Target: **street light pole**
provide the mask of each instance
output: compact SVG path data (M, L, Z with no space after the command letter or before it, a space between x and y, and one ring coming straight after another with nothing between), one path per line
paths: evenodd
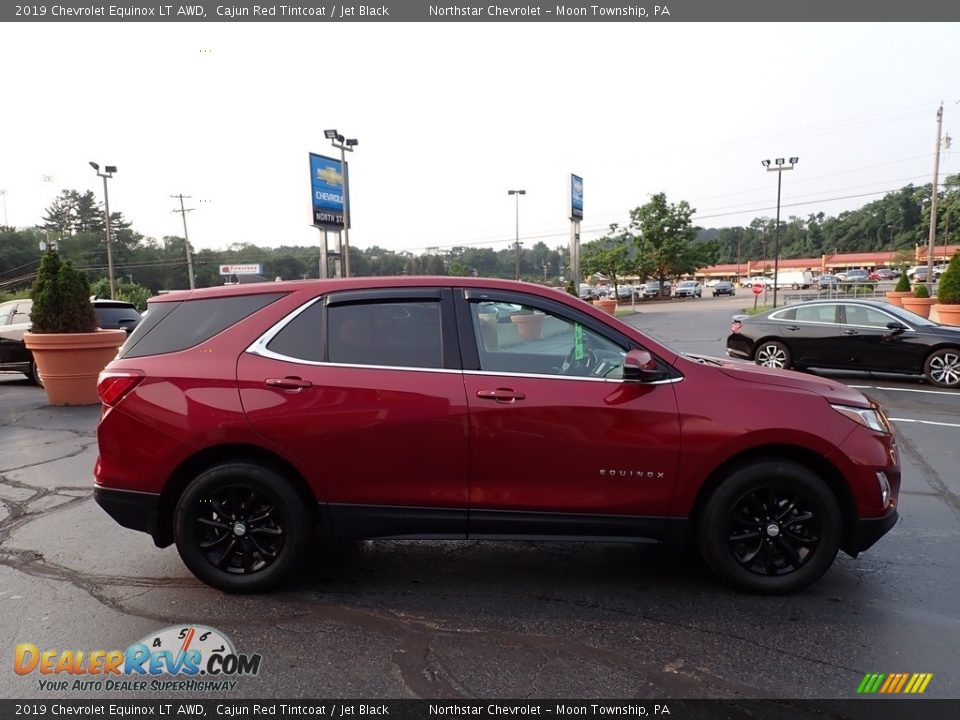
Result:
M341 172L343 176L343 229L342 233L343 239L341 251L342 255L342 277L350 277L349 246L349 226L350 222L349 195L345 155L346 150L352 152L358 144L358 139L347 139L335 129L331 130L325 130L325 138L330 139L333 147L340 149L341 159Z
M782 172L788 170L792 170L798 161L798 157L791 157L789 160L790 165L785 165L785 160L782 158L776 158L774 162L775 167L771 167L771 161L768 159L762 161L768 172L778 172L777 210L774 249L773 307L777 308L777 299L778 285L777 278L778 274L779 254L780 216L782 179Z
M112 255L111 230L107 180L113 177L113 174L117 172L117 167L108 165L104 167L104 172L100 173L100 166L96 163L91 161L89 164L95 171L98 176L103 178L105 214L105 223L109 281L110 289L110 300L115 299L115 282Z
M7 208L7 204L6 200L7 192L6 190L0 190L0 195L3 199L4 219L4 227L8 227Z
M526 191L524 190L508 190L508 195L515 195L515 217L516 223L515 246L515 263L516 267L515 272L515 279L520 280L520 250L521 244L519 241L519 195L525 195Z

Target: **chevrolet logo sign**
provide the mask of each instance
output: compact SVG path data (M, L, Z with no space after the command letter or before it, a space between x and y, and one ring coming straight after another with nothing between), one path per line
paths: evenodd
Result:
M331 167L317 168L317 180L321 180L332 185L343 185L343 175Z

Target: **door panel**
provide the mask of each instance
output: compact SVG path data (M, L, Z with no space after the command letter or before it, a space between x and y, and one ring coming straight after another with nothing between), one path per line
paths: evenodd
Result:
M543 314L540 331L522 337L516 329L486 319L482 300L461 298L458 318L467 331L461 333L465 367L464 378L470 410L471 458L470 501L470 536L533 533L655 535L672 497L680 449L680 435L677 403L672 383L648 384L619 381L627 344L613 332L605 335L595 319L580 317L574 312L530 296L523 304L525 310ZM504 301L518 303L516 294Z
M279 330L273 329L239 358L237 371L242 402L250 424L260 435L285 448L305 466L322 499L328 501L337 535L353 537L466 536L468 492L468 410L455 342L452 354L442 338L456 334L440 325L454 322L449 307L444 312L440 301L410 298L407 291L365 291L353 300L331 296L306 308Z

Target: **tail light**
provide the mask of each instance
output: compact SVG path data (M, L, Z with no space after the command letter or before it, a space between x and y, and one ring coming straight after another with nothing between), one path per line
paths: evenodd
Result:
M736 320L732 322L731 329L731 333L736 333L740 331L742 327L742 322Z
M104 405L112 407L118 403L144 379L145 375L141 370L128 370L124 371L105 371L100 374L98 382L98 394L101 401Z

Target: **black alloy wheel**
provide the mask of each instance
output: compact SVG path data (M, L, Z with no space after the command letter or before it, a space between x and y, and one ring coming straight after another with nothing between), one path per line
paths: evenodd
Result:
M807 467L788 461L766 460L743 467L730 474L709 499L700 522L699 535L701 552L711 569L722 578L743 589L766 594L791 592L806 586L818 579L831 565L839 549L842 517L837 499L823 481Z
M273 470L252 464L240 462L216 466L199 475L188 487L178 502L174 520L174 534L178 550L184 562L197 577L212 586L227 592L258 592L272 587L283 580L301 559L310 536L310 516L303 501L289 483Z

